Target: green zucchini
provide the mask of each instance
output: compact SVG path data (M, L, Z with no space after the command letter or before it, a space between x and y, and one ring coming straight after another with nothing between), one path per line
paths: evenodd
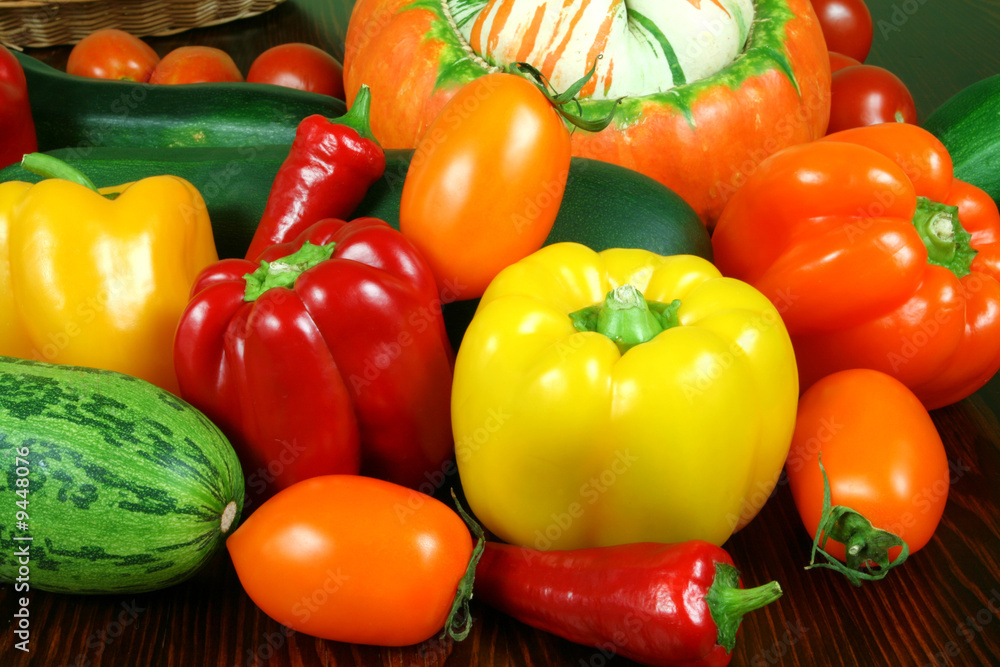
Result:
M275 174L288 154L289 146L274 146L156 149L95 148L84 151L69 149L48 152L86 173L98 187L118 185L149 176L167 173L187 179L202 192L212 223L219 257L243 257L261 218ZM712 248L707 229L692 208L679 196L650 177L610 163L574 157L559 213L545 244L573 240L600 251L611 247L642 248L661 254L693 254L712 260ZM398 230L400 197L412 150L387 150L385 175L370 188L354 216L380 217ZM443 308L452 342L457 345L479 301L449 303ZM14 165L0 171L0 181L19 180L37 182L41 178Z
M163 85L86 78L67 74L25 54L14 52L26 75L29 98L41 152L66 147L83 148L97 146L145 147L244 146L292 143L298 123L314 113L336 118L347 111L344 102L333 97L266 84L239 82Z
M984 190L1000 204L1000 73L979 81L958 92L939 107L925 120L923 127L939 138L949 151L953 162L955 176Z
M289 151L289 145L161 149L92 148L47 151L84 172L99 188L118 185L154 175L171 174L190 180L203 195L212 222L220 257L243 257L267 202L271 183ZM582 158L573 158L563 202L546 244L572 240L600 250L612 247L644 248L661 254L689 253L711 259L712 248L707 230L688 204L665 186L643 175L613 164ZM385 174L371 188L354 215L379 217L398 229L401 192L412 150L388 150ZM0 171L0 182L15 180L37 182L42 178L13 165Z
M144 592L167 587L188 578L209 561L238 523L244 497L244 482L238 458L223 434L200 412L172 394L143 380L111 371L49 364L0 356L0 508L0 581L50 591L86 594Z

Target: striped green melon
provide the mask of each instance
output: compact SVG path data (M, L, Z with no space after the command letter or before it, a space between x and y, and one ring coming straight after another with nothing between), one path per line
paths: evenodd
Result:
M0 581L26 583L33 589L75 593L109 593L142 592L164 588L188 578L209 561L239 520L244 494L244 482L238 458L226 438L207 417L177 397L143 380L111 371L57 365L0 356ZM17 556L28 545L27 582ZM18 523L17 511L26 511L27 532Z

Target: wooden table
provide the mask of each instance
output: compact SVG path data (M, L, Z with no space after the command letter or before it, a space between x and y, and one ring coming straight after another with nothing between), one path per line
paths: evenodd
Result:
M855 589L839 575L824 570L805 572L811 540L802 528L785 484L781 484L756 520L726 544L750 586L777 579L786 592L778 602L745 618L732 665L854 665L879 666L1000 664L1000 378L996 379L971 398L933 413L953 467L952 488L943 519L931 543L883 581ZM31 596L31 652L14 651L11 621L16 597L8 586L0 589L0 665L144 666L329 665L575 665L632 664L536 631L474 603L473 635L459 644L433 641L403 649L349 646L289 632L260 612L243 592L227 556L223 553L212 566L189 582L164 591L136 596L76 597L35 592ZM1000 7L995 0L868 0L875 22L875 41L868 62L890 68L912 89L921 120L942 102L969 83L1000 71ZM161 55L182 44L209 44L228 50L245 73L255 55L272 45L289 41L311 42L342 58L350 0L289 0L267 15L148 41ZM55 66L64 67L68 47L30 51Z

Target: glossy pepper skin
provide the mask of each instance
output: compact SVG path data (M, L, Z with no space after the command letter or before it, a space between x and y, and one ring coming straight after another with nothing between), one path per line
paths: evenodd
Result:
M569 549L648 541L670 543L702 539L719 545L756 515L776 484L791 441L798 391L793 350L777 310L765 297L745 283L722 277L707 260L684 255L665 257L643 250L611 249L598 253L574 242L549 245L500 272L485 292L458 351L452 397L452 417L461 482L471 508L483 525L506 542L543 549ZM638 315L639 330L655 319L657 324L630 341L627 326L614 333L616 311ZM628 307L618 292L631 296Z
M300 121L288 156L275 176L265 209L245 258L254 261L270 246L291 241L312 224L326 218L348 219L361 202L370 186L383 175L385 167L385 154L372 134L368 122L369 95L367 87L363 87L347 115L332 120L316 113Z
M665 667L720 667L729 664L742 615L778 599L782 592L776 581L753 589L740 589L739 575L728 552L714 545L698 540L677 544L639 543L599 548L545 552L488 541L475 571L474 597L528 625L644 664Z
M725 208L712 238L715 260L722 273L751 283L783 308L782 314L795 346L803 391L825 375L851 368L873 368L903 381L930 410L961 400L985 384L1000 366L1000 215L994 202L982 191L953 177L951 159L941 142L921 128L905 123L889 123L834 133L820 141L782 151L763 162Z
M188 301L188 292L201 270L218 260L211 226L201 194L188 181L172 176L156 176L108 190L121 193L112 201L87 186L59 178L49 178L33 185L21 182L0 183L0 355L38 359L53 363L108 369L136 376L175 393L179 391L172 361L173 333Z
M0 44L0 168L19 162L24 154L37 152L37 143L35 127L30 107L25 75L20 64L11 52Z
M223 260L207 268L192 286L190 302L182 317L175 337L175 361L182 397L207 414L231 439L244 465L250 491L267 495L317 475L359 472L409 486L417 486L453 453L448 411L453 357L444 328L436 284L428 266L408 240L380 219L362 218L348 223L327 218L307 228L293 241L266 249L257 263L236 259Z

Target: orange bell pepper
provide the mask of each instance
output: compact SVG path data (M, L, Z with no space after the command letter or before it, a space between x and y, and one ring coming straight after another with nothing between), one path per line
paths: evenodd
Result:
M916 125L889 123L834 133L817 142L786 149L764 161L727 205L713 234L714 258L722 273L751 283L779 306L795 347L802 391L831 372L861 367L884 371L906 384L930 410L961 400L985 384L1000 367L1000 214L995 203L981 190L953 177L951 157L938 139Z

